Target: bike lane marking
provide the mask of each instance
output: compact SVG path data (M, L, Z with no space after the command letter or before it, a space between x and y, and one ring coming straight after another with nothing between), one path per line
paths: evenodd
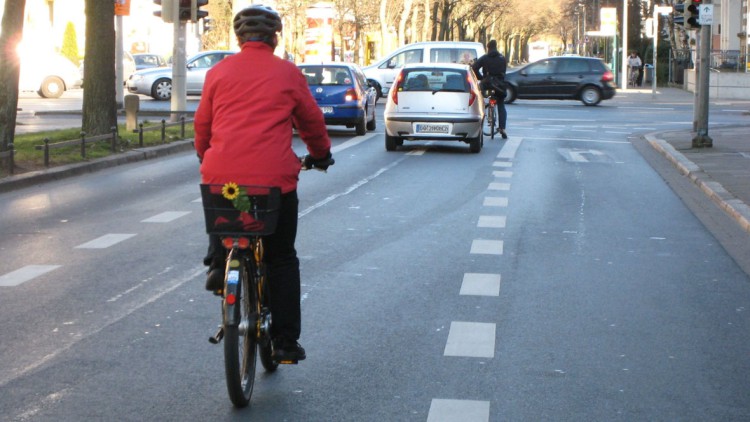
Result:
M140 221L146 223L167 223L175 220L191 213L190 211L167 211L148 218Z
M453 321L452 320L444 352L444 356L468 357L489 358L494 358L496 323Z
M28 265L19 269L0 276L0 287L11 287L16 286L40 276L61 267L61 265Z
M102 249L110 247L114 245L130 238L136 236L136 234L108 234L82 244L75 247L77 249Z
M464 296L499 296L501 278L501 274L481 273L465 273L460 290L459 295Z
M461 400L441 399L433 399L431 403L428 415L427 422L450 422L454 421L471 422L484 422L489 420L490 406L490 401Z

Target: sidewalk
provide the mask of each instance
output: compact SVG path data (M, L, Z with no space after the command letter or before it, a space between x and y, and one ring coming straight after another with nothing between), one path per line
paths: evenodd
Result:
M694 135L689 131L678 131L649 134L644 137L653 147L671 161L680 172L691 180L712 200L738 222L745 231L750 232L750 125L746 126L724 127L709 129L709 135L713 140L713 148L692 149L692 139Z

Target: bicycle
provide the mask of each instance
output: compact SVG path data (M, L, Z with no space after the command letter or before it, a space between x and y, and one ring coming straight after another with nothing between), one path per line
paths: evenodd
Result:
M248 406L253 391L256 368L258 357L266 372L274 372L280 364L296 364L298 361L275 361L273 357L273 344L271 336L272 315L270 309L270 298L264 254L263 236L272 234L275 230L281 204L281 190L277 187L248 185L224 184L200 184L207 233L220 236L223 245L227 250L224 286L220 294L222 298L222 321L219 329L208 341L214 345L224 340L224 356L226 383L231 402L237 407ZM332 165L334 161L331 157L326 163L317 163L305 168L304 157L300 157L304 170Z
M497 118L496 117L497 103L498 99L495 89L490 88L483 91L484 97L488 99L488 103L485 105L486 113L485 125L489 127L489 134L487 130L484 130L485 135L489 135L490 139L494 139L494 135L496 131Z
M630 67L629 70L629 76L628 80L629 82L629 86L636 87L637 85L638 72L638 68L636 67Z

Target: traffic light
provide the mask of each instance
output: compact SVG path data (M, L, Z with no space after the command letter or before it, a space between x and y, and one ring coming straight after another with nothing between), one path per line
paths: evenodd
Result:
M687 10L685 13L685 24L686 28L694 29L698 29L701 27L699 14L700 12L701 0L687 0Z
M163 22L170 23L174 22L173 9L173 0L153 0L155 4L160 6L160 10L155 11L153 12L155 16L162 18Z
M191 20L194 22L198 22L198 20L206 18L208 15L208 11L204 10L200 10L200 8L208 4L208 0L192 0L191 13Z
M686 6L685 2L681 2L673 5L673 21L674 25L685 27L685 16Z

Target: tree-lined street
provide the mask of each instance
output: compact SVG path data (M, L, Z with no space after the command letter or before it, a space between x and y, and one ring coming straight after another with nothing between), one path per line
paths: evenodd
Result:
M3 340L0 344L0 406L9 421L150 420L373 421L524 420L744 420L750 417L748 353L750 349L750 279L701 220L724 218L699 191L678 197L667 164L658 164L640 144L644 133L689 128L692 102L687 98L639 103L626 93L593 108L573 101L520 101L508 107L510 140L486 140L480 155L457 143L409 143L394 153L384 151L381 106L377 130L359 138L340 127L330 127L336 163L327 173L309 172L301 174L298 247L303 273L303 333L300 340L309 354L306 362L258 376L250 408L233 410L226 394L221 348L207 342L219 322L219 300L203 290L205 239L195 154L183 153L0 194L0 253L0 313ZM743 116L729 106L712 108L714 124L741 124ZM696 212L685 204L702 200L704 206Z

